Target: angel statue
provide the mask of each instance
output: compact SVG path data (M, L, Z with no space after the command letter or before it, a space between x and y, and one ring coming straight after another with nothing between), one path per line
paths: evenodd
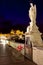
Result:
M33 5L31 2L30 4L31 6L29 11L29 15L31 22L35 22L36 20L36 5Z

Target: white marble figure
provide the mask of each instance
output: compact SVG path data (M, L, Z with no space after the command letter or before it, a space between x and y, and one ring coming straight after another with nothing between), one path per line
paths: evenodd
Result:
M40 31L39 31L37 26L36 23L36 5L33 5L31 2L30 4L31 6L29 12L29 16L31 21L30 24L27 28L27 33L29 33L30 40L35 44L37 45L35 46L43 46L42 44L42 40L40 35Z
M31 6L29 12L29 16L31 21L34 22L36 21L36 5L32 6L34 5L31 3L30 4Z

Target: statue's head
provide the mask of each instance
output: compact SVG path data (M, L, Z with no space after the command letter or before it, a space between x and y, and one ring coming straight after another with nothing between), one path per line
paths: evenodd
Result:
M30 6L33 7L33 3L30 3Z

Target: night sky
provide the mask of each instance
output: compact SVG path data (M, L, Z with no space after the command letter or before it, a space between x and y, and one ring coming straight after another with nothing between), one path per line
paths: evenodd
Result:
M39 29L42 33L43 31L43 0L0 0L0 32L5 33L11 32L9 31L12 29L16 29L14 30L18 29L23 30L25 33L26 29L26 28L29 24L30 20L28 15L28 11L30 7L30 3L33 2L35 5L36 3L37 9L37 21L36 19L37 23L37 26L39 26Z

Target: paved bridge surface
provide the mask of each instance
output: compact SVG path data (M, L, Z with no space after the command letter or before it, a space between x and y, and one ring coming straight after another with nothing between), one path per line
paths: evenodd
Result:
M8 49L10 48L7 44L6 46L2 44L0 44L0 65L36 65L36 64L29 60L25 58L24 57L24 61L16 62L18 61L14 62L15 60L14 58L14 61L12 60L11 55L11 50Z

